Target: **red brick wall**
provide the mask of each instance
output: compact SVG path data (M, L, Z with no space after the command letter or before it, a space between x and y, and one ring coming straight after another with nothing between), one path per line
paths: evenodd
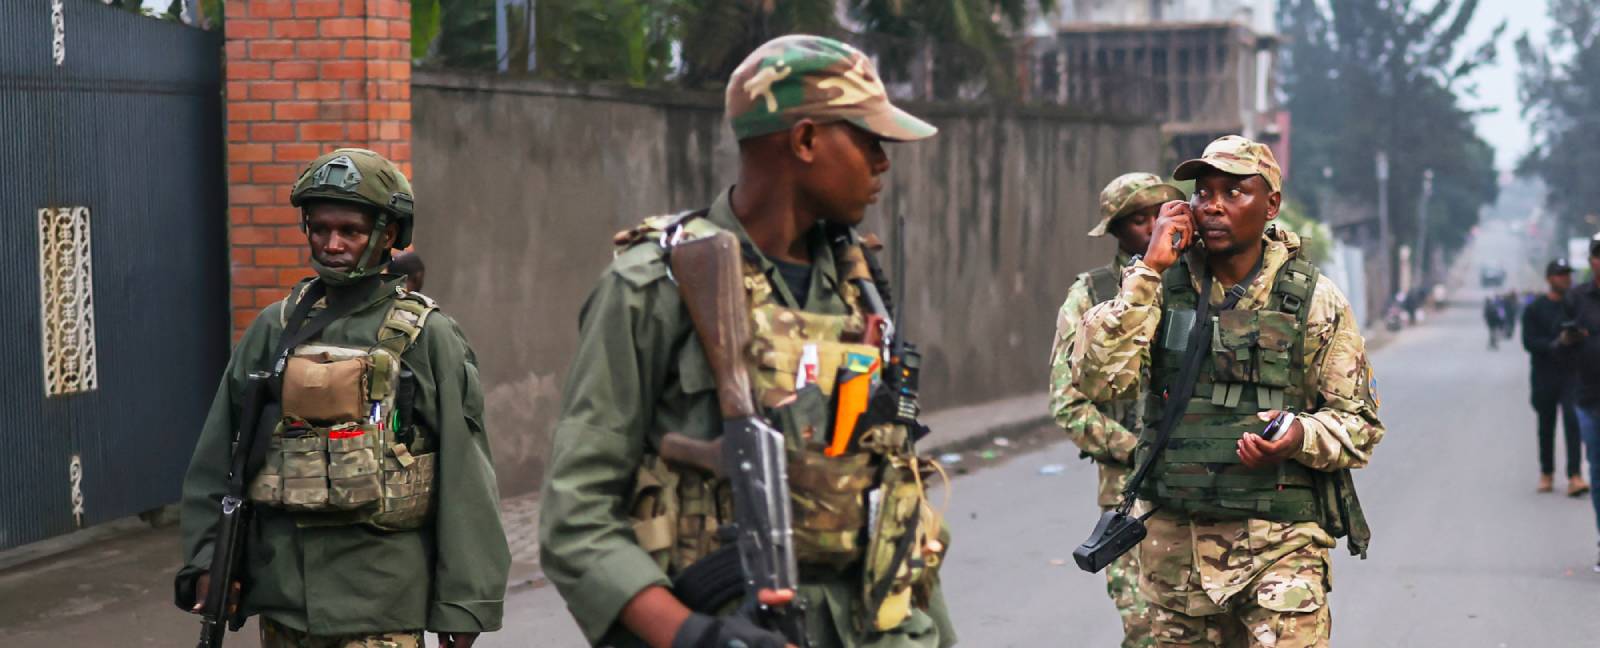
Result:
M229 0L226 23L226 114L229 199L232 322L236 339L260 309L283 297L287 288L310 273L306 241L298 226L299 212L288 203L291 186L306 164L325 151L347 146L370 148L394 161L411 176L410 7L409 0Z

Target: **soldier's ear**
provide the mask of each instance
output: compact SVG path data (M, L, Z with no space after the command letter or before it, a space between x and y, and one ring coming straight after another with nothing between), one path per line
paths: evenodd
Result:
M788 130L788 140L790 152L803 163L809 164L815 161L817 156L816 148L819 133L818 124L807 117L800 120Z
M1268 197L1267 220L1269 221L1274 219L1279 215L1282 201L1282 194L1278 191L1271 191Z

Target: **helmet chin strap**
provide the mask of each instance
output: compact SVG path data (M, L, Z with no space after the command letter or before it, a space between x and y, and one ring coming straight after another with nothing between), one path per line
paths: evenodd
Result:
M384 247L382 243L382 234L389 223L389 212L379 212L372 231L373 235L369 237L368 244L351 275L358 278L369 274L369 265L380 252L379 248Z

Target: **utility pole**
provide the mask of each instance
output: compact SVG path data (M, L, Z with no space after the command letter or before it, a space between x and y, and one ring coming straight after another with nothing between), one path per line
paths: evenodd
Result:
M1378 202L1377 206L1379 234L1379 253L1385 275L1385 302L1393 296L1396 276L1392 247L1388 208L1388 191L1389 169L1387 154L1381 150L1376 153L1376 172L1378 184Z
M1428 213L1431 196L1433 189L1433 169L1425 169L1423 173L1422 191L1418 215L1418 230L1416 250L1416 264L1415 277L1418 285L1426 285L1428 268L1427 255L1428 225Z

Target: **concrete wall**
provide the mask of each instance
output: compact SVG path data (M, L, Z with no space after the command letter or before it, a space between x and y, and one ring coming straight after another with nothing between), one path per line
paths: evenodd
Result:
M733 179L736 145L720 116L720 96L701 94L576 86L419 71L413 81L416 189L420 201L416 245L429 266L427 291L461 322L480 355L488 421L505 494L531 491L540 484L564 378L575 348L577 315L589 288L611 257L610 235L648 215L704 206ZM864 228L892 241L892 214L905 215L907 332L925 354L924 402L934 409L1041 391L1046 387L1048 351L1056 310L1073 275L1108 259L1113 243L1082 236L1094 224L1098 189L1122 171L1156 169L1161 143L1155 124L1043 110L913 104L909 108L942 128L941 135L923 143L891 145L887 188Z

